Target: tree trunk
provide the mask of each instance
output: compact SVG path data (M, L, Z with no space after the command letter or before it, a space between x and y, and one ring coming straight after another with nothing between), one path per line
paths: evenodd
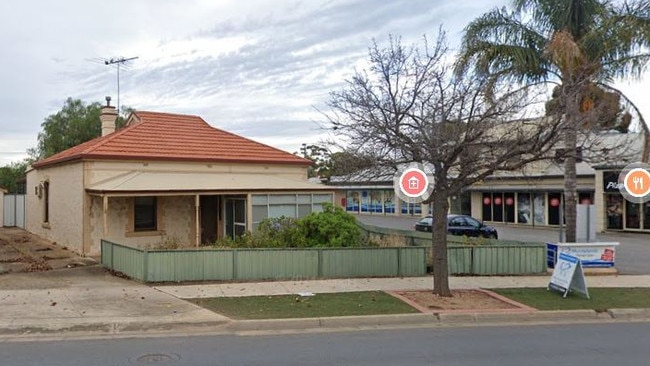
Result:
M433 293L442 296L451 297L452 295L449 285L449 278L447 258L447 216L449 205L446 194L434 191L433 206L433 228L432 241L433 263L433 278L434 280Z
M566 223L565 242L572 243L576 241L577 211L577 184L576 161L577 137L577 131L579 120L579 108L578 99L579 93L574 92L569 95L567 103L567 116L564 138L565 148L568 153L566 154L564 168L565 172L564 185L564 215Z

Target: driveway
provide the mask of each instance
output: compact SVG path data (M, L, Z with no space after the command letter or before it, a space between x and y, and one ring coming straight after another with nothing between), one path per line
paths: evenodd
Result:
M650 274L650 234L642 233L632 233L612 232L597 234L597 240L601 242L620 242L616 255L616 267L620 274L633 275L645 275ZM557 242L559 238L558 228L540 227L527 227L518 225L490 224L498 230L499 238L506 240L513 240L527 242ZM412 230L414 223L420 218L415 216L398 217L377 215L356 215L357 219L361 222L379 227L392 228L404 230Z
M57 269L79 267L88 265L92 265L97 263L94 259L87 257L82 257L57 244L32 234L23 229L12 227L0 227L0 274L5 273L39 272Z

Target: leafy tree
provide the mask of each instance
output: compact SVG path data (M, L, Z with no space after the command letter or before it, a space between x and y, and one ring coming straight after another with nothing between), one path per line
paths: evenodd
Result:
M370 156L365 156L362 154L343 150L345 151L339 151L332 153L330 157L331 161L331 176L344 176L356 173L360 171L373 167L373 158Z
M300 148L300 152L293 153L312 161L313 164L308 168L308 177L320 177L327 178L330 176L331 164L330 152L324 147L314 144L307 144L303 143Z
M551 83L556 84L557 105L553 107L563 115L567 122L563 132L566 155L564 164L565 184L564 190L567 231L566 241L573 242L576 237L576 160L579 132L589 118L593 118L591 111L595 105L589 97L595 84L626 99L639 115L642 128L646 131L646 143L648 143L647 127L636 106L620 92L609 85L615 77L639 77L650 58L650 3L646 0L614 2L594 0L512 0L513 9L495 9L474 20L466 27L458 71L463 74L470 66L494 80L512 81L529 85Z
M330 150L322 146L314 144L308 145L303 143L299 151L293 154L301 156L312 161L313 165L308 169L308 177L318 177L328 179L333 176L343 176L355 173L361 170L369 168L373 165L371 156L364 156L354 152L342 150L343 151L330 152Z
M42 130L38 135L38 144L36 148L29 150L31 157L36 160L46 158L67 149L97 137L101 135L101 122L99 118L102 105L98 102L87 104L78 99L68 98L60 111L47 117L41 125ZM116 128L122 128L126 120L120 116L116 122ZM129 111L133 109L125 107L122 111Z
M30 162L29 160L24 160L20 162L14 162L10 164L0 168L0 187L7 189L11 193L23 194L27 192L24 191L24 184L20 184L25 175L26 169Z
M399 38L391 37L389 45L383 48L374 43L369 50L369 69L357 71L342 90L331 92L328 104L331 110L326 116L339 140L348 141L346 149L372 163L373 170L379 175L400 171L405 165L424 164L432 166L435 181L431 195L423 202L432 203L434 222L432 238L434 283L432 292L444 296L451 296L448 279L446 217L449 210L449 199L466 187L500 171L515 170L531 162L543 159L550 153L560 124L558 118L544 118L534 121L522 119L522 113L532 100L526 88L514 89L499 84L500 94L491 93L484 78L453 74L453 66L445 61L449 55L443 32L434 45L429 45L425 37L423 47L403 47Z

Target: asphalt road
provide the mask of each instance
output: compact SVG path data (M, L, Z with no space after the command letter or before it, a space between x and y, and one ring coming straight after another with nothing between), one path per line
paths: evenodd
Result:
M650 332L650 323L617 323L580 325L453 328L416 329L279 335L237 336L230 335L163 338L146 338L44 342L0 343L2 365L12 366L45 365L87 366L96 365L136 365L153 364L176 365L266 365L270 366L305 365L380 365L508 366L533 365L647 366L650 355L647 336Z
M597 234L597 240L603 242L620 242L616 255L616 267L620 274L639 275L650 274L650 234L644 233L611 233ZM507 240L514 240L528 242L557 242L559 238L559 232L557 228L541 227L526 227L518 225L490 224L498 230L499 238ZM381 227L411 230L418 217L403 217L359 215L357 219L365 223Z

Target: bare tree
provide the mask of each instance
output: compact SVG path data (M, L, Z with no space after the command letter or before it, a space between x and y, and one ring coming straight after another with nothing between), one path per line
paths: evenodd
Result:
M500 171L516 170L529 163L550 157L560 127L560 118L526 119L524 112L535 99L526 88L512 89L502 85L495 89L487 85L485 79L453 74L453 65L446 61L451 56L446 45L444 32L440 32L435 44L429 45L425 37L422 47L402 45L399 37L390 37L388 47L381 48L375 41L369 49L369 68L355 74L342 90L331 92L329 103L330 110L325 115L340 145L345 145L346 151L372 158L376 170L385 173L388 168L394 171L410 163L423 163L433 167L434 184L433 193L424 201L433 205L433 233L432 240L434 281L433 292L442 296L451 296L448 280L446 218L449 207L449 198L468 186ZM496 95L489 90L501 90Z

